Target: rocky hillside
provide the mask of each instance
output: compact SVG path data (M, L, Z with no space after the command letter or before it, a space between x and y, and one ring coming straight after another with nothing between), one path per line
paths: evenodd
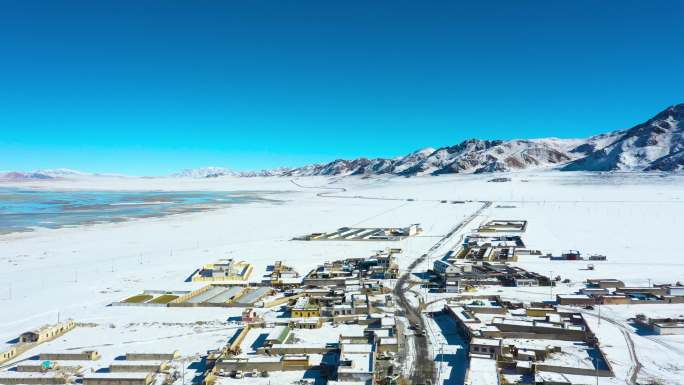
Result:
M630 129L596 137L589 138L584 146L576 150L584 156L564 166L562 170L611 171L631 171L635 170L652 171L678 171L684 169L684 126L682 122L684 118L684 104L678 104L663 111L647 121Z

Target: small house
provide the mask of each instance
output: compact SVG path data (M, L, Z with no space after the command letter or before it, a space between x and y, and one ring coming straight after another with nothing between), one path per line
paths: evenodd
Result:
M473 338L470 343L470 354L488 355L492 358L496 358L501 352L502 346L502 339L478 338Z
M564 305L585 306L592 305L596 304L596 299L587 295L581 294L574 294L566 295L561 294L557 295L557 304Z
M297 299L295 304L291 310L291 317L296 318L319 317L321 316L320 311L320 307L310 302L309 297L301 297Z

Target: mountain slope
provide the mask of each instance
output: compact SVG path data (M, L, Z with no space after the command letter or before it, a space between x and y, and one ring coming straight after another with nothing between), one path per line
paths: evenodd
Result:
M684 154L684 126L682 122L684 118L684 104L677 104L663 111L647 121L630 129L613 133L609 142L588 151L585 156L570 163L563 167L563 170L585 171L676 171L684 169ZM588 143L595 141L601 142L605 138L599 136L588 139Z

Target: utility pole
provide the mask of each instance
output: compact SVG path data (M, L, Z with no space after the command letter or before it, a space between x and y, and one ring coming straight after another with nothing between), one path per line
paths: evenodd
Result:
M594 358L596 371L595 370L596 378L596 385L600 384L599 383L598 366L598 358Z

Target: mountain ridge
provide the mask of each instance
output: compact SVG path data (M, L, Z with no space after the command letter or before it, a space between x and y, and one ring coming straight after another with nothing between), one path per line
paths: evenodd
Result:
M684 171L684 123L684 104L676 104L664 110L645 122L628 129L609 132L582 139L539 138L534 139L494 140L468 139L451 146L418 150L407 155L393 158L358 158L349 160L339 159L327 163L306 165L302 167L279 170L275 172L262 171L261 175L287 176L303 176L378 175L389 174L403 176L451 174L456 173L486 173L542 169L556 169L567 171Z
M454 145L435 148L429 147L417 150L405 155L392 158L373 158L337 159L330 162L309 164L301 167L242 172L220 167L207 167L183 170L169 176L184 178L254 177L283 176L287 177L310 176L385 175L404 176L508 172L522 170L555 169L565 171L684 171L684 103L670 106L646 121L630 128L577 139L544 138L534 139L496 140L468 139ZM0 179L49 179L98 174L89 174L67 169L0 173Z

